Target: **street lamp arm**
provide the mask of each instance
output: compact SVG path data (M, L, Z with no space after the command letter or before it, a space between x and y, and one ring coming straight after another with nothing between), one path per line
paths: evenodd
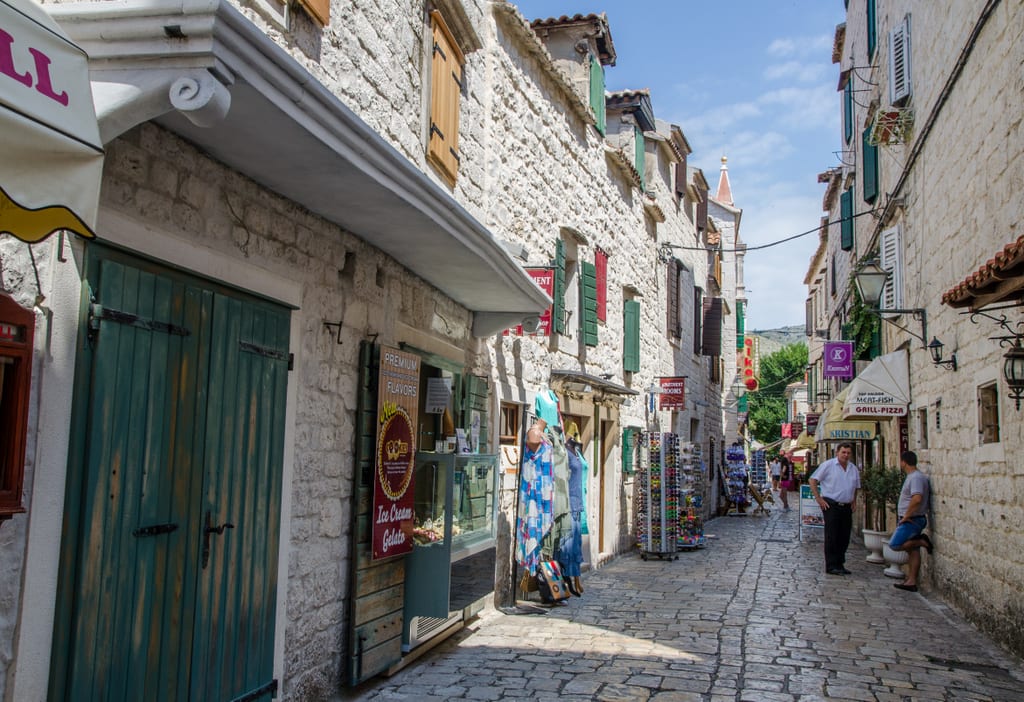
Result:
M878 316L881 320L893 325L921 341L923 346L927 347L928 342L927 337L927 317L925 308L911 308L907 309L893 308L880 309L874 308L868 308L868 311ZM892 314L911 314L915 320L921 321L921 334L917 335L912 331L883 315L889 315Z

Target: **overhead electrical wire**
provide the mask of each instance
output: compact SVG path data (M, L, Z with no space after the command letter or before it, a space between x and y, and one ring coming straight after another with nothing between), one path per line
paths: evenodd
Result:
M662 245L664 248L701 251L707 251L712 250L724 253L738 253L754 251L772 247L818 232L823 228L835 224L840 224L845 221L852 220L865 215L874 214L880 210L876 208L852 215L853 216L827 222L808 230L770 243L754 246L748 246L742 249L711 249L706 246L688 246L666 243Z

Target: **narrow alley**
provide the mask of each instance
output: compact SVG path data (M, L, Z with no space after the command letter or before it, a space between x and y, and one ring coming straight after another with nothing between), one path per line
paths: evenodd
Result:
M540 614L509 614L489 609L464 630L391 678L379 678L353 692L345 699L378 700L528 699L535 700L690 700L770 702L792 700L1020 700L1024 676L1022 661L1004 652L935 597L896 590L881 566L866 563L863 545L852 543L847 564L854 574L842 578L823 573L821 532L805 530L803 544L798 539L798 513L774 510L770 516L723 517L708 523L709 547L680 553L677 561L661 561L628 554L584 576L584 595Z

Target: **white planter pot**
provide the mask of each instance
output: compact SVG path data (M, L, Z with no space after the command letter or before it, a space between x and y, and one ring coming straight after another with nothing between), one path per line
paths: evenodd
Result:
M884 539L882 553L889 565L883 572L885 576L902 579L906 577L901 566L909 561L909 553L902 551L895 551L889 547L889 539Z
M884 564L886 561L882 553L883 545L883 540L886 540L892 535L888 532L865 529L863 531L864 546L870 551L865 561L875 564Z

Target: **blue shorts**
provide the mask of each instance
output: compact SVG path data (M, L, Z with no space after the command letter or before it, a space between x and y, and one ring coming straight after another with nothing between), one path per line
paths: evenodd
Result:
M908 522L899 523L889 541L889 547L894 550L898 550L906 542L910 540L915 539L922 533L927 524L927 519L925 515L914 517Z

